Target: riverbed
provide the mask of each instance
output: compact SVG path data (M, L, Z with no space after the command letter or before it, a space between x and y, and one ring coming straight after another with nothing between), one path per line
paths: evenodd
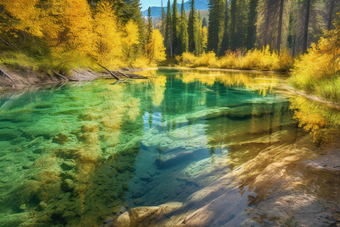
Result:
M340 168L337 157L337 131L339 122L338 111L295 95L289 96L280 89L287 79L283 75L182 69L160 69L141 72L149 79L133 80L118 84L112 79L101 79L89 82L71 83L60 86L46 86L36 90L22 93L8 93L0 98L0 226L124 226L124 220L128 220L131 226L189 226L272 226L276 225L297 226L316 223L320 226L337 226L339 209L338 188ZM133 214L141 207L149 209L142 218Z

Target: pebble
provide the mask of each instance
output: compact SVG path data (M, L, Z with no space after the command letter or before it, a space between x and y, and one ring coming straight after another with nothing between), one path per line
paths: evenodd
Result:
M40 210L44 210L47 206L46 202L42 201L38 204L40 205L38 206Z
M61 186L62 190L66 192L68 192L73 191L74 185L73 181L70 179L66 179L62 182Z
M141 180L138 178L136 178L132 181L136 184L139 184Z
M148 173L152 178L156 173L152 170L148 170L147 174Z
M21 167L24 169L29 169L33 166L34 162L29 162L25 164Z
M140 205L144 203L144 200L141 198L136 198L138 199L134 199L133 201L135 205Z
M151 174L146 173L141 175L140 174L140 179L143 181L149 181L153 178L149 175Z
M76 164L75 160L71 159L67 159L69 160L65 160L62 165L61 167L66 170L70 170L74 168L76 165Z
M21 210L25 210L26 208L26 204L22 204L19 208Z

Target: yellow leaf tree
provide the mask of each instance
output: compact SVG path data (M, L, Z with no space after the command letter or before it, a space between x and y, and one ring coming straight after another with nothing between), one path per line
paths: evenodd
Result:
M66 5L63 24L64 25L64 29L60 34L66 38L66 48L82 53L87 53L92 52L93 48L92 41L93 36L92 29L92 20L90 8L89 3L85 0L66 0Z
M99 63L113 67L116 67L119 63L118 59L122 58L122 45L121 41L122 35L118 28L119 24L117 18L112 10L113 4L107 1L102 1L98 3L93 23L93 27L95 35L94 40L95 51L91 54Z
M155 29L152 33L152 38L151 42L146 45L146 49L147 57L149 61L149 64L154 63L161 62L159 61L164 61L166 58L164 43L164 41L163 37L160 32L159 29Z
M205 52L207 48L208 36L208 31L206 27L207 26L204 26L202 32L202 47Z
M124 27L123 32L122 42L123 60L128 63L131 64L131 63L135 58L134 54L136 46L139 44L139 37L138 26L133 20L129 20Z
M4 7L5 13L1 13L0 17L4 18L0 20L0 28L0 32L9 32L16 36L17 31L22 31L34 36L42 37L43 36L40 17L41 11L37 6L39 0L2 0L0 4ZM4 21L4 23L1 22Z

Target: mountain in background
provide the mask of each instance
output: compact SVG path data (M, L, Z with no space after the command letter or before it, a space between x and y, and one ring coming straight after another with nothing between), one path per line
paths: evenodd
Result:
M196 0L195 2L195 6L196 10L208 10L208 1L206 0ZM151 16L154 17L160 17L161 15L161 7L156 6L152 6L151 9ZM186 11L188 11L190 10L190 6L189 1L188 1L184 3L184 7ZM144 10L146 11L142 11L143 16L147 16L148 14L148 10ZM180 13L181 5L182 4L177 4L177 7ZM167 7L164 7L165 12L167 11ZM166 2L167 1L162 1L165 2L164 4L166 4Z

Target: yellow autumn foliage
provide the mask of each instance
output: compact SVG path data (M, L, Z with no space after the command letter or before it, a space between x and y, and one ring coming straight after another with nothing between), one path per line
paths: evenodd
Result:
M32 0L2 0L0 4L3 10L0 16L0 35L6 40L16 45L34 59L23 59L14 54L16 51L5 45L6 50L0 54L0 62L11 65L31 66L35 69L45 69L51 67L60 72L66 73L73 67L82 67L85 63L94 70L98 69L95 65L99 63L113 69L122 66L131 66L141 68L145 68L147 65L152 64L165 60L165 49L163 43L163 37L157 29L152 33L152 41L148 47L151 51L150 55L137 58L136 53L140 45L140 33L138 25L132 20L123 24L113 11L114 6L112 1L107 0L99 1L95 6L91 6L87 0L48 0L44 1ZM93 62L88 64L89 60ZM21 62L17 62L18 58Z
M306 54L302 55L300 59L294 65L292 76L289 81L295 88L304 90L315 95L337 102L340 102L340 79L339 75L340 65L339 59L340 53L340 20L335 24L337 29L329 31L325 31L323 37L321 37L317 45L313 43Z
M222 71L196 71L198 73L186 72L186 70L181 70L181 76L179 75L176 76L177 79L181 79L183 83L191 83L197 81L205 85L212 86L217 82L224 84L226 87L231 86L237 86L244 87L257 93L261 95L266 96L270 92L276 87L278 86L278 80L277 75L273 74L268 75L260 78L257 77L257 74L244 73L228 74ZM208 76L207 72L210 74Z
M332 108L328 108L324 105L314 101L308 99L301 96L297 96L295 97L291 97L290 100L291 104L290 107L294 112L294 118L298 120L300 128L301 127L306 131L310 132L315 142L327 142L332 140L332 137L339 128L340 117L337 110Z
M190 53L183 53L182 56L177 56L176 59L179 65L189 67L207 67L211 68L234 69L256 70L267 71L269 70L274 71L287 71L291 68L293 64L293 60L287 51L284 51L279 55L274 52L271 52L269 46L259 50L256 49L248 51L245 55L242 55L240 51L227 51L225 55L219 58L215 54L214 52L204 53L200 56L196 56Z
M34 36L43 37L41 18L41 9L38 8L37 5L40 2L37 0L2 0L1 3L6 11L8 11L13 18L10 18L4 15L6 22L0 24L0 32L11 32L14 36L18 36L16 32L21 30L29 33Z
M314 82L321 79L331 79L340 69L340 65L337 57L340 53L340 48L333 44L335 43L337 38L334 31L330 31L324 33L327 38L321 37L317 45L313 43L307 53L300 57L302 58L294 64L294 70L293 70L291 82L299 88L309 90L309 89L313 90Z
M155 63L166 60L165 48L163 42L165 41L164 40L158 28L152 31L151 43L146 44L146 56L149 60L149 63L147 64Z
M114 68L121 64L119 59L122 54L122 45L121 40L122 34L119 30L119 26L117 18L112 10L113 4L106 1L102 1L98 3L93 23L94 39L94 46L96 51L93 52L92 55L99 63L105 65L110 66Z

